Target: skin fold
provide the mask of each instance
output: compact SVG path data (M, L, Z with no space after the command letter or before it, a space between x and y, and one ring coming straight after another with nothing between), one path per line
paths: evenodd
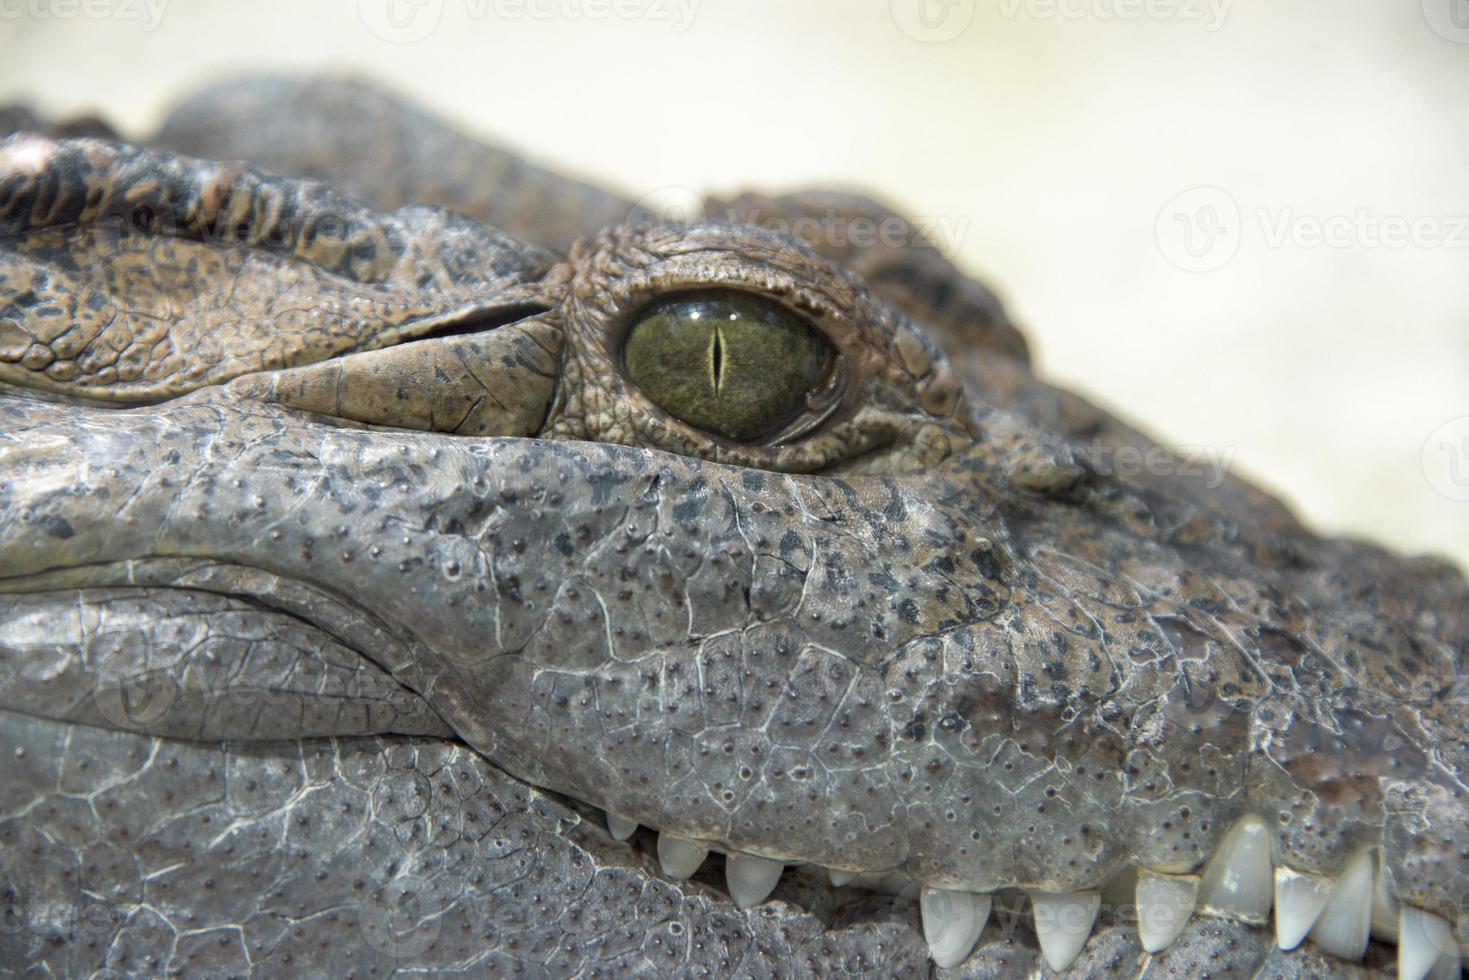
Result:
M1229 473L1202 473L1106 413L1038 380L1000 303L928 244L794 238L761 224L822 212L845 222L896 217L867 199L818 193L711 200L706 221L666 226L623 199L475 142L357 82L262 80L209 90L184 103L150 142L68 138L33 118L0 148L0 814L0 967L21 974L519 974L933 974L913 894L919 885L996 894L995 912L958 976L1044 973L1024 893L1105 889L1132 868L1196 873L1242 815L1265 820L1278 865L1330 877L1370 849L1397 902L1455 921L1469 893L1466 691L1469 586L1448 564L1312 534L1272 498ZM671 294L730 288L776 303L818 329L837 357L831 387L777 435L738 443L670 415L626 377L621 345L640 312ZM1164 953L1144 954L1125 905L1105 890L1102 918L1069 976L1365 976L1392 969L1393 948L1374 942L1363 964L1277 947L1265 926L1201 914ZM793 864L765 905L737 909L710 865L688 882L660 875L650 830L620 844L601 829L602 809L659 831ZM821 869L902 874L908 895L832 887ZM1116 476L1119 453L1150 451L1168 465Z

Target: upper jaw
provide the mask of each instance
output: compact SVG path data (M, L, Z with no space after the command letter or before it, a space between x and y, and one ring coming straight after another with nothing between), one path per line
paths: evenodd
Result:
M1442 916L1463 891L1461 865L1424 846L1420 823L1452 840L1463 831L1451 781L1415 747L1422 738L1395 700L1358 689L1356 715L1314 713L1289 690L1269 696L1262 680L1285 681L1260 644L1245 652L1218 642L1235 623L1223 607L1188 626L1179 606L1144 608L1140 583L1096 578L1101 565L1069 556L1063 508L1034 497L1019 510L953 478L973 459L925 480L782 477L625 447L512 439L479 440L338 428L215 393L144 411L114 412L27 403L0 444L12 486L10 518L0 524L10 588L24 588L26 575L70 564L175 555L243 562L353 597L409 639L397 677L426 696L460 735L510 772L672 834L732 850L856 871L898 870L927 886L985 892L1010 885L1065 895L1096 888L1131 864L1173 875L1201 870L1237 820L1251 813L1270 820L1273 860L1304 873L1338 874L1358 852L1377 847L1400 898ZM1329 774L1300 766L1342 722L1374 745L1372 724L1402 740L1387 756L1344 742L1330 756L1386 789L1347 820ZM1170 660L1129 622L1163 628L1162 640L1188 659L1190 682L1117 659L1123 648ZM1133 610L1104 635L1086 624L1107 610ZM1305 686L1312 659L1296 657L1290 677Z

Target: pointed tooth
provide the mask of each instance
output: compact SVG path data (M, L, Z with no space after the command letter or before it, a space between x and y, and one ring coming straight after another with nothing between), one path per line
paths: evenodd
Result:
M636 821L625 818L608 811L605 816L609 833L615 840L625 841L637 830L639 825Z
M727 888L736 905L741 908L750 908L763 902L778 884L785 867L784 862L754 855L731 852L726 857L725 865Z
M972 950L989 917L992 906L991 895L924 887L920 894L920 908L925 937L929 945L931 957L939 968L950 968L962 962Z
M1440 958L1450 954L1457 955L1458 949L1449 923L1442 918L1419 909L1403 906L1400 912L1398 936L1398 980L1423 980L1434 969Z
M1399 917L1399 905L1394 895L1384 862L1379 859L1374 881L1374 893L1372 909L1372 936L1385 941L1396 941L1398 937Z
M1058 972L1067 969L1080 953L1091 933L1101 902L1098 891L1080 891L1069 893L1031 892L1031 896L1036 931L1042 953L1051 969Z
M658 838L657 848L660 864L665 875L676 880L686 879L696 872L708 853L708 847L701 843L662 832Z
M1156 953L1166 949L1182 932L1187 925L1195 908L1201 879L1192 875L1167 875L1140 869L1138 873L1135 900L1140 941L1146 952Z
M1271 835L1265 822L1257 816L1247 815L1239 820L1225 836L1218 850L1205 869L1200 886L1199 905L1220 913L1250 922L1263 924L1269 916L1272 899Z
M1456 951L1451 953L1447 952L1441 955L1428 976L1428 980L1459 980L1462 976L1462 958L1460 952Z
M846 870L833 868L827 868L828 876L833 887L842 887L846 885L856 878L858 873Z
M1310 933L1311 941L1328 954L1347 960L1360 960L1365 953L1369 935L1373 892L1373 855L1369 852L1362 852L1352 859L1333 883L1324 907Z
M1274 913L1277 946L1283 950L1293 950L1303 941L1325 906L1331 889L1331 880L1314 875L1301 873L1285 867L1275 868Z

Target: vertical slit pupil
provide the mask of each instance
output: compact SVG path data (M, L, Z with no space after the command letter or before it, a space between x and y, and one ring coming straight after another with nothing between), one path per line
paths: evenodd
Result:
M716 326L714 333L712 345L712 369L715 391L718 392L722 387L722 371L723 363L722 340L722 331Z

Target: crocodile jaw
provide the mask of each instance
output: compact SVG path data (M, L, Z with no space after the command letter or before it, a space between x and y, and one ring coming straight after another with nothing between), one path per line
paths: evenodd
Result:
M1134 864L1162 875L1205 874L1203 903L1258 920L1271 906L1234 908L1209 892L1209 858L1235 863L1239 825L1262 818L1266 881L1274 864L1329 881L1365 852L1380 853L1384 887L1442 919L1463 872L1416 828L1459 834L1453 786L1413 744L1384 701L1314 721L1251 689L1251 663L1173 626L1172 640L1206 654L1208 698L1170 673L1124 726L1108 710L1117 670L1074 618L1063 645L1057 628L1104 597L1126 608L1117 579L1083 583L1081 562L1063 564L1055 547L1026 550L1011 513L958 465L920 479L775 476L641 449L532 440L470 439L344 429L214 394L122 413L29 404L1 449L13 492L4 545L9 590L68 566L198 557L258 568L350 598L407 638L402 662L382 665L426 698L459 735L509 772L699 846L900 879L931 890L983 893L1018 886L1051 902L1080 901ZM1355 797L1344 798L1343 776L1311 764L1326 737L1342 732L1332 757L1356 765ZM1373 822L1375 781L1396 809ZM736 868L737 890L759 873ZM1070 593L1045 588L1069 574Z

